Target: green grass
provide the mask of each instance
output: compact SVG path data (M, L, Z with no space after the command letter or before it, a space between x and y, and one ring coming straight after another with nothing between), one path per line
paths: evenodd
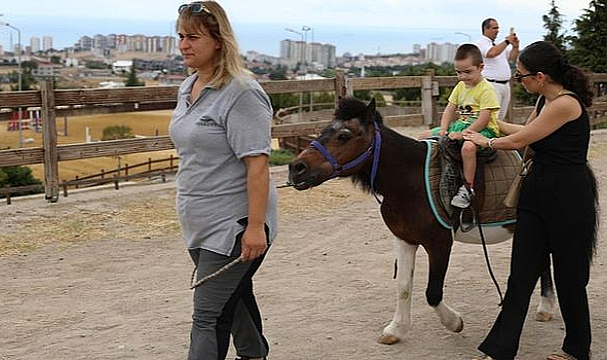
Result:
M271 166L274 166L285 165L289 163L295 158L295 154L292 151L284 149L280 149L276 150L272 150L270 155L269 162Z

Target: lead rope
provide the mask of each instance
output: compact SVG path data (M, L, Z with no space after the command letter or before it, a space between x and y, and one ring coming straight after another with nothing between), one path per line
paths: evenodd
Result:
M485 260L487 265L488 271L492 280L495 285L500 298L500 302L498 306L502 306L503 302L503 298L501 290L498 282L492 270L490 262L486 243L484 235L481 224L477 223L478 227L484 254ZM474 215L474 218L476 218L474 206L472 206L471 209Z
M191 285L190 289L194 289L206 282L220 275L236 265L242 261L242 254L239 257L224 266L216 271L200 279L194 283L194 279L195 279L198 266L195 267L192 274L190 283Z
M490 262L486 242L482 228L481 224L477 217L476 208L473 204L469 207L471 211L473 219L472 224L468 227L464 227L463 218L463 209L460 210L459 217L459 226L462 232L466 232L472 229L475 225L478 227L484 254L485 259L490 276L497 290L498 294L500 298L500 302L497 306L502 306L503 302L503 298L500 286L494 274ZM460 168L460 177L464 178L462 173ZM453 237L455 237L455 233L453 233ZM470 191L470 190L467 186L467 190Z

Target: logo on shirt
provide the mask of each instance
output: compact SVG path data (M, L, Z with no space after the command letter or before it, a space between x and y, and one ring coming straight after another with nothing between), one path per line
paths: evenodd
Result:
M478 112L475 112L470 105L464 105L466 106L459 105L457 110L458 118L461 121L472 123L473 122L478 118Z
M212 118L205 116L204 116L196 122L196 125L203 126L219 126Z

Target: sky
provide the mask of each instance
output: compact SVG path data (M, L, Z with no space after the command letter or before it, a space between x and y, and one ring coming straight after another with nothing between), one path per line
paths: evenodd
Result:
M550 0L492 0L483 2L478 0L303 0L296 1L282 0L218 0L226 11L235 30L241 54L251 50L274 56L279 56L279 42L284 39L312 41L336 45L337 56L347 52L354 54L377 54L410 53L414 43L424 46L429 43L462 43L479 39L481 21L488 17L496 18L502 28L498 38L505 36L511 27L515 28L522 46L541 39L544 33L542 17L551 9ZM61 49L73 45L81 36L112 33L132 35L137 34L166 36L175 34L174 27L178 7L184 0L78 0L27 0L17 1L3 0L0 4L0 21L19 29L22 44L29 45L31 37L53 36L53 48ZM565 21L564 28L572 35L572 24L589 6L590 0L556 0L556 4ZM18 42L18 32L6 26L0 26L0 43L6 50Z

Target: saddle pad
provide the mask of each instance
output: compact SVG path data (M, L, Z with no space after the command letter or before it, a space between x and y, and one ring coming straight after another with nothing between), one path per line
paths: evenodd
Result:
M502 203L514 178L519 175L521 164L521 158L517 151L511 150L497 150L497 155L495 160L485 164L485 195L480 214L478 214L479 223L485 226L500 226L516 222L516 209L506 207ZM450 229L452 228L450 205L446 206L441 198L439 189L442 168L440 155L437 140L424 140L427 145L427 150L424 174L424 181L429 204L438 222L444 227Z

